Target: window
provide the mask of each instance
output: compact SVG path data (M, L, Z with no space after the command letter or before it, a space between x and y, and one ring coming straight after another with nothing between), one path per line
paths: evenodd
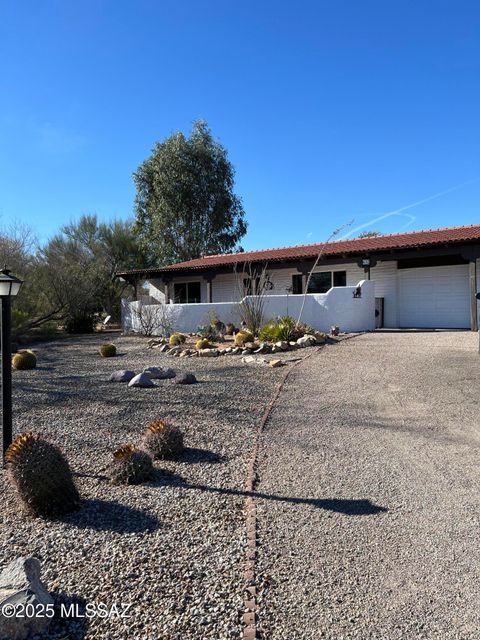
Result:
M346 271L334 271L333 274L333 286L336 287L346 286Z
M174 302L178 304L191 303L197 303L201 302L201 286L200 282L189 282L185 283L174 283Z
M337 287L346 286L346 271L327 271L323 272L314 272L311 277L308 288L308 293L325 293L333 286Z
M303 292L303 275L301 274L293 274L292 277L292 293L295 294L302 294Z

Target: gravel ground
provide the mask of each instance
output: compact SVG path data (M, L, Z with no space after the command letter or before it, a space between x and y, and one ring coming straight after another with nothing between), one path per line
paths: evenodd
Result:
M14 371L14 431L38 430L64 450L75 473L84 502L82 509L60 521L49 522L20 515L13 492L0 475L0 545L2 566L18 555L32 554L41 560L43 581L56 595L57 603L74 602L82 613L87 603L132 604L128 619L57 620L48 638L70 638L169 640L238 638L241 630L244 534L243 497L235 493L243 489L253 427L284 370L242 363L239 358L201 359L173 359L146 348L146 339L114 337L120 357L101 359L97 348L107 337L101 335L37 344L39 367L33 371ZM103 477L115 447L127 441L138 441L148 422L157 417L169 418L185 430L188 450L180 462L157 463L156 479L144 486L112 487ZM173 385L171 381L159 381L156 389L130 389L124 384L107 383L110 372L119 369L139 369L153 365L174 367L178 371L193 371L201 383L190 386Z
M480 515L479 412L480 382L477 334L468 332L437 333L384 333L363 335L322 351L297 367L291 375L261 439L258 491L265 497L258 499L259 537L259 624L261 637L268 640L333 639L480 639L480 539L478 535Z

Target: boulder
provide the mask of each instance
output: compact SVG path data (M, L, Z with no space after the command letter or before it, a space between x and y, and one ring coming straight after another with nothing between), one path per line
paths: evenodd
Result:
M128 370L121 370L113 372L110 376L109 381L112 382L130 382L136 375L134 371Z
M143 372L137 375L133 378L132 378L128 384L129 387L144 388L151 388L156 386L152 381L149 374Z
M41 570L39 561L32 557L19 557L4 568L0 575L0 612L8 610L8 606L21 608L24 612L26 605L32 605L35 612L41 605L45 612L45 616L8 617L0 613L0 638L7 638L11 640L23 640L47 632L52 617L47 617L48 612L53 610L54 600L41 582L40 577Z
M176 356L180 354L180 352L184 349L180 346L175 346L166 351L166 354L172 356Z
M166 379L173 378L176 376L176 372L172 368L154 367L149 367L144 369L143 373L147 374L151 379L157 379L161 380Z
M197 379L193 373L185 373L178 375L175 380L175 383L184 385L193 384L197 383Z
M273 368L284 366L285 362L279 359L274 359L269 362L269 366Z
M276 342L274 345L275 348L280 351L286 351L289 349L289 345L287 341L284 341L283 340Z

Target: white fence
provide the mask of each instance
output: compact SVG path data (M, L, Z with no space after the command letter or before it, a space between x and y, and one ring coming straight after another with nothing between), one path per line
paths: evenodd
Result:
M375 303L374 282L362 280L356 287L333 287L325 294L307 294L301 320L320 331L329 331L332 325L338 325L341 331L348 332L368 331L375 329ZM238 303L226 302L224 303L204 303L153 305L147 306L159 308L163 319L163 325L169 323L175 331L186 332L195 332L199 325L208 324L214 315L225 323L239 324ZM276 317L290 315L296 320L303 302L304 295L270 295L265 297L264 312L265 322ZM138 311L142 303L122 300L122 328L124 333L135 332L142 332ZM153 331L153 335L158 335L164 332L158 325ZM359 290L360 297L353 296Z

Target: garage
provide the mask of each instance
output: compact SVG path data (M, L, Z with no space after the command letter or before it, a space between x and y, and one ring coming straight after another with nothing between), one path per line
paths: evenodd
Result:
M413 268L402 268L399 263L398 276L398 326L405 328L409 327L424 328L470 328L470 301L468 264L462 264Z

